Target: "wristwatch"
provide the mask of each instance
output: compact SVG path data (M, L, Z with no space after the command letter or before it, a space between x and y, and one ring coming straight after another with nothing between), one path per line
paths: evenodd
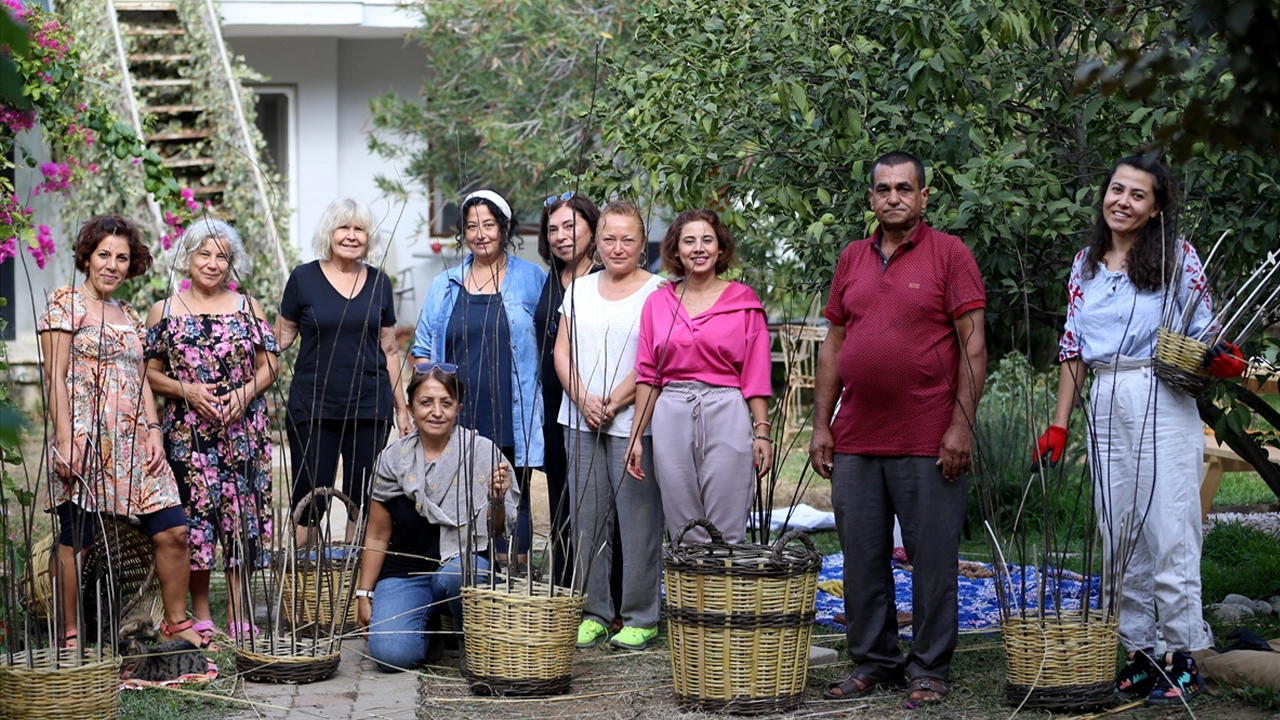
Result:
M374 590L357 589L353 592L356 598L362 597L369 598L371 601L374 597Z

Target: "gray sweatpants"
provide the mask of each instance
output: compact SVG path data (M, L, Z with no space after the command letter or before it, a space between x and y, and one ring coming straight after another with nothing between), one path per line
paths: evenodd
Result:
M620 611L624 626L654 628L659 622L662 537L662 500L652 464L652 442L643 437L645 481L637 481L626 472L628 438L566 428L565 440L568 471L573 546L576 550L576 575L587 593L583 619L593 619L608 627L614 620L614 605L610 583L613 555L612 542L616 520L622 544L622 594Z
M706 518L714 524L728 543L742 543L746 536L746 526L755 484L755 470L752 454L752 433L750 413L741 389L713 386L699 382L672 382L664 387L656 403L651 425L655 450L653 461L662 490L662 501L668 529L673 539L689 520ZM709 542L710 536L699 526L684 536L684 543Z
M928 676L948 680L950 663L958 638L958 547L966 511L966 478L947 482L935 457L879 457L835 454L831 483L831 498L844 559L845 612L848 652L860 671L878 682L897 681L905 672L908 677ZM894 515L900 520L905 549L913 565L913 639L910 654L905 659L898 644L894 582L891 567Z

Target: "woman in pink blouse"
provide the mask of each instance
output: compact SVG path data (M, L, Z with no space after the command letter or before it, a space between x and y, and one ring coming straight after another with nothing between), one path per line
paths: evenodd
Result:
M654 453L653 465L661 490L667 526L673 536L691 519L708 518L721 532L727 543L743 543L756 478L767 473L773 461L767 416L771 387L770 341L764 309L751 287L719 277L734 263L734 239L715 212L700 209L682 212L669 228L661 244L662 263L671 276L684 278L655 291L647 298L641 316L636 364L637 377L636 414L629 441L628 474L643 481L641 438L653 419L652 446L663 450ZM710 541L708 533L697 527L684 536L685 543Z

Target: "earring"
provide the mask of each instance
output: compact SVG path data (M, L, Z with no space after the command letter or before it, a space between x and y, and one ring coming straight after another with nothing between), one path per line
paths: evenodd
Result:
M593 247L591 252L590 259L593 267L602 267L604 264L602 259L599 253L598 247Z
M642 268L647 270L649 266L649 260L647 250L643 251L638 262L638 267Z

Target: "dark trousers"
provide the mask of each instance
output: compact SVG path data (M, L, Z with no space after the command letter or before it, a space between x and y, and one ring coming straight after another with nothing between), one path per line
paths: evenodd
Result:
M294 479L291 507L295 509L309 493L318 487L334 487L339 456L342 460L343 476L342 490L362 512L377 456L386 446L392 423L379 420L303 420L297 423L291 414L285 419ZM315 525L326 510L327 504L320 498L302 516L302 525Z
M948 680L949 666L958 638L957 563L959 542L966 512L966 478L947 482L933 457L879 457L836 454L834 460L831 496L838 534L844 555L844 576L846 628L849 655L863 673L877 681L893 681L905 674L911 678L924 676ZM910 653L905 659L899 647L892 569L893 525L895 514L901 525L905 548L913 566L913 639Z
M571 584L573 563L571 540L569 500L567 479L568 473L564 441L564 427L554 419L543 426L544 446L544 464L550 509L550 532L549 543L552 547L552 577L555 584L566 587Z

